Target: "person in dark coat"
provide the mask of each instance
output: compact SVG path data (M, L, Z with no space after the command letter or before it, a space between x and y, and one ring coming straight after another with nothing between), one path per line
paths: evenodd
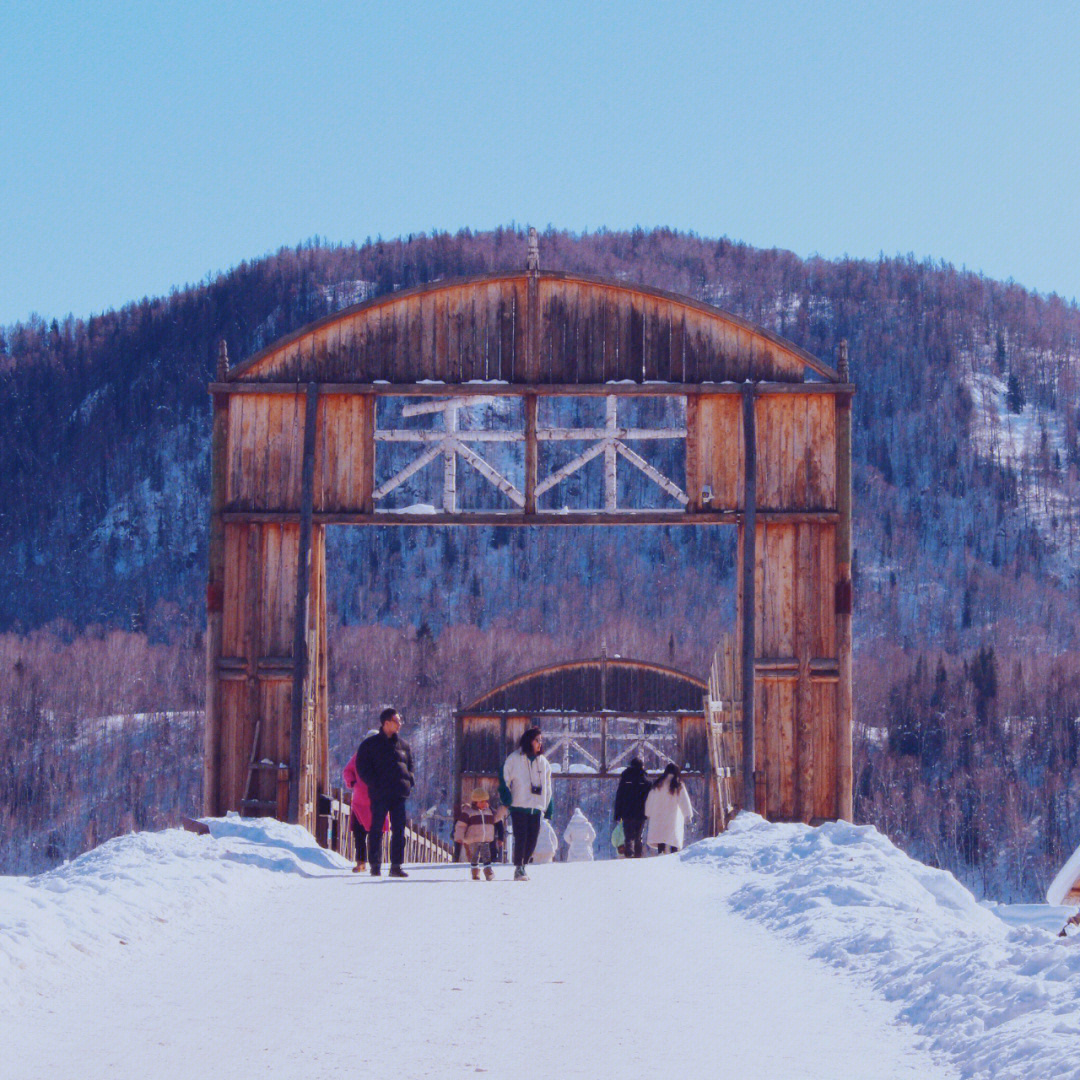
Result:
M415 783L411 749L399 735L402 720L395 708L387 708L381 713L379 731L365 739L359 746L356 756L356 770L369 790L372 817L368 835L368 859L371 876L381 876L381 866L383 824L389 814L391 838L390 847L391 864L389 875L393 877L408 877L402 866L405 848L406 801Z
M634 757L621 775L616 793L614 811L614 819L616 823L621 820L623 824L625 850L627 858L640 858L643 854L642 833L645 821L645 803L652 786L640 758Z

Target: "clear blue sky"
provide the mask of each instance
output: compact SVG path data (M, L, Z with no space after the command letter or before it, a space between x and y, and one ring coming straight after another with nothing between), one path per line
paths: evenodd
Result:
M333 241L518 222L576 230L663 225L826 257L910 253L944 260L1046 292L1080 298L1080 8L1077 4L927 3L443 3L58 3L9 0L0 11L0 321L91 313L180 286L314 234Z

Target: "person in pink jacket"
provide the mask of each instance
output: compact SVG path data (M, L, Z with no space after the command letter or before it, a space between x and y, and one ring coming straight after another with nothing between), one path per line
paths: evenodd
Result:
M351 791L350 829L353 835L356 854L356 864L353 869L354 873L364 872L366 868L365 856L367 849L367 836L371 826L372 814L370 798L367 786L359 777L356 767L356 755L355 752L343 770L343 779L345 784ZM386 832L389 826L388 821L384 821L383 831Z

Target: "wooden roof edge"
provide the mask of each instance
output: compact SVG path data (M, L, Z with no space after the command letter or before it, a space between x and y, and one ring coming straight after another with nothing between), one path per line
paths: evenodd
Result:
M707 690L707 682L680 670L650 661L619 657L596 657L582 660L566 661L551 665L546 665L521 673L485 692L468 705L458 711L463 714L481 708L483 702L495 695L535 678L561 671L605 665L648 670L660 674L672 676L694 685L703 691Z
M424 294L517 279L528 281L529 271L496 271L484 274L442 279L379 295L329 314L286 335L230 368L226 376L229 381L239 380L263 361L304 337L336 322L344 321L364 312ZM541 280L565 281L649 296L675 303L731 324L769 342L790 355L829 382L841 382L837 371L797 344L769 330L718 307L685 295L643 284L631 284L621 280L561 271L540 271L537 276Z

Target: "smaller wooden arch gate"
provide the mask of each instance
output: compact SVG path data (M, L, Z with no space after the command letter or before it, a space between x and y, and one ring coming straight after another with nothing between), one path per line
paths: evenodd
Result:
M706 777L710 769L704 710L706 683L685 673L645 661L602 657L543 667L514 677L455 712L454 804L459 806L470 785L479 784L495 792L505 757L516 748L525 729L534 724L545 732L545 753L552 762L554 782L616 779L634 754L642 758L648 770L657 771L674 761L687 775Z
M325 527L335 524L539 525L730 524L738 529L737 645L745 722L753 737L742 740L741 785L743 804L777 820L851 818L851 386L843 352L837 369L766 330L687 297L618 282L540 271L534 247L526 271L432 284L374 299L311 325L231 369L223 352L213 394L204 793L207 814L236 810L277 815L316 830L319 795L328 792ZM442 469L442 505L386 510L385 497L401 479L429 466ZM592 461L603 462L603 503L570 511L552 500L565 476ZM515 399L518 418L498 432L460 431L453 418L473 400ZM605 420L596 428L559 429L539 406L566 397L603 398ZM685 420L673 429L636 429L623 418L624 402L661 397L680 403ZM619 468L635 470L664 493L665 505L643 511L620 505ZM645 458L649 440L673 440L683 450L680 476L672 479ZM518 474L511 478L484 455L484 438L499 439L522 449ZM496 491L491 501L469 507L458 485L461 467L482 475ZM398 443L416 449L412 461L377 482L379 454ZM545 448L561 440L586 445L576 460L546 468ZM414 401L397 428L384 429L379 404L389 397Z

